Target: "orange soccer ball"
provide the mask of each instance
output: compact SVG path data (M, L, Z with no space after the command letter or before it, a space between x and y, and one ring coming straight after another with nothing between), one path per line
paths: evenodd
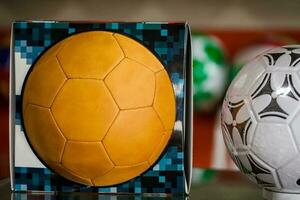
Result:
M175 120L176 113L174 92L168 74L158 59L145 47L129 37L116 33L101 31L92 31L73 35L59 42L44 52L34 65L28 74L23 89L22 111L25 131L29 142L37 156L51 169L62 176L76 182L87 185L106 186L117 184L130 180L144 172L157 161L164 150L171 136Z

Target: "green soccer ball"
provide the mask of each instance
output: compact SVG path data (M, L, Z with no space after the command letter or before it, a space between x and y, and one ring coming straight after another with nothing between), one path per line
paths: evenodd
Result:
M225 91L227 83L228 68L225 60L225 56L224 49L220 41L216 38L212 36L197 33L192 35L193 64L193 81L194 85L193 90L193 94L194 106L195 110L200 111L208 112L214 110L221 99Z
M201 184L207 184L213 182L217 177L218 173L217 171L213 169L209 169L193 168L192 179L192 184L198 185Z

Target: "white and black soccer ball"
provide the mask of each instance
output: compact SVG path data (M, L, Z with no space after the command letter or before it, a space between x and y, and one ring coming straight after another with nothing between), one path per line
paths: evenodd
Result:
M249 63L245 65L230 85L223 103L221 121L224 140L232 158L241 171L257 184L272 191L300 193L300 45L293 45L275 48L262 54Z

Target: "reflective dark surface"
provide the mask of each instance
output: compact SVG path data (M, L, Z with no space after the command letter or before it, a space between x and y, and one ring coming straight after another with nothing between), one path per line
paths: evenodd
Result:
M193 183L189 197L179 196L173 196L163 195L159 196L141 195L101 195L93 193L73 193L43 194L11 193L10 188L9 180L8 179L0 181L0 200L52 200L56 199L69 200L113 200L128 200L155 199L172 199L179 200L183 199L196 200L262 200L262 194L261 189L257 187L246 179L240 173L236 172L219 172L216 178L210 182L205 184L197 183Z

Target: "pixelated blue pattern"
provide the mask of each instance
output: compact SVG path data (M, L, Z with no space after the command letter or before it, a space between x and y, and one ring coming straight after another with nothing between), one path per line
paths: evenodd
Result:
M52 22L37 22L33 23L21 22L14 23L14 51L21 54L21 58L26 59L26 64L31 65L34 63L44 50L59 41L67 37L71 34L94 30L100 30L113 31L127 35L141 43L154 52L164 65L166 70L171 78L175 92L177 109L176 121L183 121L183 112L184 106L183 102L184 94L184 81L183 77L184 53L185 24L138 23L82 23ZM15 167L15 191L22 191L30 190L40 191L80 191L108 193L123 192L128 193L184 193L183 161L182 140L178 141L172 135L170 143L161 159L151 168L147 172L136 178L128 182L111 187L89 187L80 185L59 176L48 169L38 168L33 168ZM21 124L21 97L16 95L16 124ZM181 131L179 134L184 135Z
M65 193L61 194L49 193L42 194L38 193L13 193L11 199L16 200L52 200L58 199L67 200L97 200L95 199L102 200L141 200L145 199L154 200L166 199L179 200L185 200L189 199L183 195L172 195L172 197L168 196L164 194L157 194L153 195L145 194L146 195L140 194L141 195L133 194L109 194L111 195L103 194L98 194L96 195L92 193L79 193L71 194Z
M114 187L107 187L103 188L99 187L90 187L80 186L70 181L68 181L52 172L49 169L37 168L15 167L15 191L37 190L43 190L47 192L56 191L70 192L79 191L91 192L108 193L116 193L114 192L124 193L184 193L183 159L183 152L179 151L176 146L170 146L165 154L153 168L140 176L132 180Z

